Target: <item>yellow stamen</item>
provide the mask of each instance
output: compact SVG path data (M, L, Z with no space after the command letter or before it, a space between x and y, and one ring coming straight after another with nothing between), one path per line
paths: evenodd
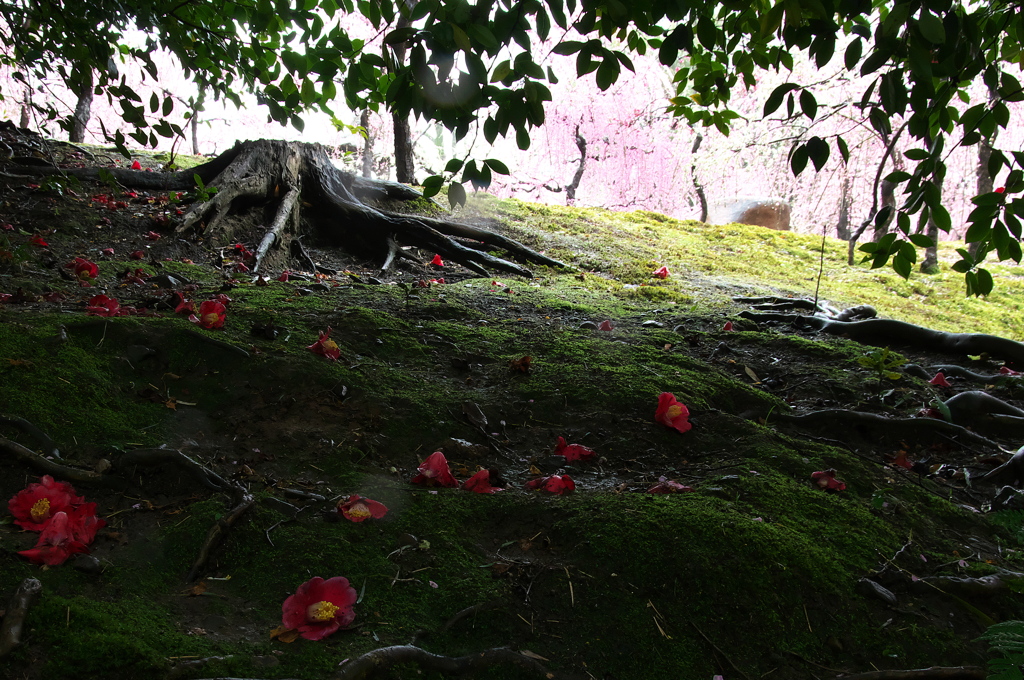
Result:
M332 351L339 349L338 345L332 340L328 339L322 342L322 345L325 350Z
M674 419L680 416L682 412L682 405L678 404L672 404L667 410L666 414L669 419Z
M215 313L208 313L202 317L203 323L208 326L214 325L218 322L219 318L219 314Z
M328 601L321 601L307 607L307 619L312 622L324 622L329 621L335 617L335 613L341 608Z
M33 505L30 511L31 518L35 522L41 522L50 517L50 502L48 498L41 498Z
M348 511L349 516L357 518L363 518L370 517L371 513L366 505L362 503L356 503Z

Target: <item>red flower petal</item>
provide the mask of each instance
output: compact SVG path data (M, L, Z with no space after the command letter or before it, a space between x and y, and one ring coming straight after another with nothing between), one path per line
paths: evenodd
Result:
M734 326L732 321L727 321L724 325L722 330L725 331L732 331L734 330Z
M674 493L691 492L695 490L691 487L662 477L658 483L648 489L646 493L659 494L670 494Z
M610 321L611 320L604 320L598 324L597 330L604 331L610 331L614 329L614 327Z
M822 489L828 491L842 491L846 489L846 483L836 478L837 471L833 469L823 471L817 471L811 474L811 479Z
M434 258L432 259L430 264L441 267L445 265L439 254L435 254Z
M223 327L226 319L226 307L221 302L214 300L208 300L201 303L198 314L198 317L194 315L190 316L190 321L197 324L206 329L215 329Z
M938 372L928 383L934 386L945 387L951 387L951 385L945 377L943 372Z
M354 522L361 522L371 517L378 519L382 517L388 512L388 508L380 502L353 494L343 503L339 501L337 505L337 510L347 519Z
M340 348L330 337L332 330L329 326L326 331L319 333L319 340L306 348L314 353L334 361L337 361L340 357Z
M64 562L72 554L89 552L87 548L82 542L75 539L72 524L66 512L56 512L44 528L36 545L33 549L18 552L34 563L56 566Z
M577 444L567 444L564 437L559 436L555 449L555 454L564 456L568 462L579 460L582 461L589 461L596 457L596 452L588 447Z
M692 424L688 421L689 411L685 405L679 402L672 393L664 392L659 395L659 402L656 409L655 418L656 422L675 429L681 433L685 433L692 428Z
M476 473L462 484L462 489L476 493L492 493L503 490L503 489L491 485L490 480L491 474L489 469L483 469Z
M73 486L64 482L56 482L50 475L44 475L38 483L33 483L10 499L8 507L15 519L14 523L23 528L32 531L42 531L56 512L69 512L75 506L84 503L84 498L76 495Z
M441 487L454 488L459 486L458 482L451 473L448 462L442 452L434 452L424 460L418 468L419 474L412 478L411 483L431 487Z
M671 275L667 267L668 266L663 266L658 269L652 273L652 277L660 279L666 279Z
M141 170L142 168L141 164L138 160L134 160L131 166L132 171L133 170Z
M524 488L535 490L542 490L554 494L562 495L574 491L576 486L573 480L567 475L553 475L545 477L537 478L526 483Z
M358 598L356 591L345 577L336 577L326 580L320 577L315 577L298 587L295 594L286 599L282 606L282 622L285 627L298 631L302 637L311 640L319 640L332 634L340 628L349 626L356 616L352 608Z

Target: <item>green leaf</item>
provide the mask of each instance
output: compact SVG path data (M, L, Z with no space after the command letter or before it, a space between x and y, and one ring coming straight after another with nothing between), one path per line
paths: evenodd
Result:
M827 142L816 136L812 136L807 143L807 149L808 155L814 166L816 171L820 171L827 161L830 155L830 148Z
M454 173L458 172L462 168L464 164L463 160L459 159L450 159L446 165L444 171L447 173Z
M856 65L860 60L862 55L863 45L862 39L858 37L852 41L845 52L844 61L845 66L848 71L853 71Z
M510 172L507 166L501 161L497 159L484 159L484 164L496 173L503 175L509 175Z
M928 248L934 246L934 241L928 236L924 234L912 234L908 236L910 241L916 246L920 248Z
M941 19L935 15L929 12L927 8L922 8L917 24L918 29L924 38L933 44L938 45L943 45L946 41L946 33Z
M453 182L449 185L447 194L449 203L452 207L465 205L467 198L467 192L461 183Z
M763 112L763 117L766 117L775 112L781 105L786 94L799 87L796 83L784 83L773 90L766 101Z
M892 268L898 275L905 279L909 279L912 269L913 262L905 257L901 253L892 258Z
M802 112L810 119L813 121L816 115L817 107L816 97L807 89L803 89L800 94L800 104Z

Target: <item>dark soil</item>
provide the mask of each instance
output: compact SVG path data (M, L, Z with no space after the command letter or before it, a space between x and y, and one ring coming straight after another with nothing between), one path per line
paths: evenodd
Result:
M0 415L27 419L54 438L63 466L101 472L119 485L75 483L108 522L85 557L43 571L18 555L38 538L11 525L0 528L0 593L10 593L29 575L45 585L17 649L0 662L5 677L332 677L341 662L382 646L414 642L435 653L456 656L499 646L520 650L563 678L820 678L884 668L985 665L988 647L975 639L993 622L1024 618L1019 511L989 512L998 487L979 479L1023 443L1014 428L977 429L996 446L946 432L848 422L837 416L804 426L780 416L838 409L904 418L964 390L982 390L1024 408L1020 377L935 388L905 373L895 381L856 363L876 348L741 320L724 332L722 315L670 303L616 299L589 285L607 273L541 270L535 279L486 280L458 267L430 265L431 252L388 272L307 236L303 243L319 270L295 264L288 282L246 277L241 249L174 232L175 221L196 197L55 179L2 177L0 190L0 295ZM320 643L271 641L283 598L314 576L347 576L362 594L354 627ZM209 489L179 465L119 465L123 452L161 446L176 449L258 498L190 582L185 579L212 527L239 501L232 494ZM409 485L421 460L443 450L459 480L489 468L507 489L492 496ZM197 303L223 293L230 298L224 330L202 330L173 309L175 290ZM386 518L355 525L337 517L335 502L353 492L377 499L391 508ZM693 430L684 435L652 422L661 391L671 391L691 406ZM936 356L922 348L892 347L920 366L953 363L994 376L1001 358ZM0 465L0 497L11 497L43 472L10 454ZM546 248L545 235L525 231L497 207L469 217L537 248ZM264 206L244 206L236 211L238 242L251 251L262 236ZM522 490L526 481L555 472L572 475L578 490L565 498ZM86 315L89 300L101 292L142 313L113 319ZM60 164L129 164L112 154L59 147ZM595 462L570 463L553 452L558 436L597 450ZM336 364L305 350L329 327L342 352ZM81 287L68 266L77 256L96 263L101 273L91 287ZM811 473L835 467L848 489L829 493L811 482ZM0 436L46 454L29 432L0 423ZM668 497L645 493L664 476L695 489ZM972 579L993 574L1003 581L995 594L971 588ZM523 677L524 670L497 665L486 677ZM420 671L404 665L382 677L412 677ZM145 170L161 172L160 160L139 156ZM862 578L892 591L889 601ZM607 317L614 331L592 329Z

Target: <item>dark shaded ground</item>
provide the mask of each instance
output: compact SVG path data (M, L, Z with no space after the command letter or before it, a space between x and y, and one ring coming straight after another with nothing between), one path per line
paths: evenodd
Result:
M39 576L46 590L19 649L0 663L8 677L331 677L341 661L377 647L416 640L436 653L458 655L498 646L526 651L565 678L724 677L820 678L876 668L984 664L985 646L974 641L992 622L1022 617L1018 511L1001 512L1002 529L986 519L997 487L977 480L1022 443L1013 425L980 432L1002 446L895 424L879 427L828 416L806 427L782 417L834 408L905 418L960 391L978 388L1024 408L1020 377L936 389L909 375L891 381L856 363L874 349L736 319L735 331L722 331L723 317L678 303L609 297L592 283L606 274L544 271L534 280L486 281L454 268L406 263L390 274L307 239L306 248L322 270L263 286L239 270L239 250L172 233L174 220L191 198L91 184L0 178L0 293L12 295L0 305L0 414L27 418L54 437L66 465L114 474L125 488L76 484L108 520L88 559L41 572L16 555L37 538L10 525L0 530L0 592L9 593L25 575ZM270 642L282 599L309 576L343 574L364 594L355 628L320 644ZM173 466L129 467L118 464L121 452L166 444L258 497L193 583L184 580L210 527L238 502ZM443 449L460 481L482 468L495 469L509 489L492 497L409 486L419 460ZM175 289L197 302L223 292L231 298L225 331L198 330L168 307ZM651 422L658 392L671 390L691 406L694 429L683 436ZM392 511L377 523L349 524L332 512L337 498L356 492L384 501ZM522 492L527 480L557 471L571 474L579 489L571 499ZM87 301L101 291L150 314L108 320L84 315ZM994 376L1000 359L934 356L918 348L893 348L920 365L954 362ZM1 462L0 493L11 497L40 471L10 457ZM598 450L597 462L570 465L552 452L558 435ZM342 359L333 365L305 350L330 325ZM65 266L77 256L98 263L97 285L81 288ZM814 486L809 474L834 466L850 488L831 495ZM664 476L697 491L663 498L642 493ZM524 232L498 215L489 223L534 247L545 247L544 235ZM252 227L241 243L252 250L261 235L259 207L234 217ZM928 581L929 577L975 578L998 575L1000 588L987 593L973 581ZM125 162L64 149L65 162ZM0 435L34 448L31 436L1 425ZM603 333L588 326L608 318L616 329ZM492 677L523 677L522 671L497 668ZM475 617L456 617L472 605L485 605ZM866 578L895 594L886 598ZM413 677L407 666L391 677Z

